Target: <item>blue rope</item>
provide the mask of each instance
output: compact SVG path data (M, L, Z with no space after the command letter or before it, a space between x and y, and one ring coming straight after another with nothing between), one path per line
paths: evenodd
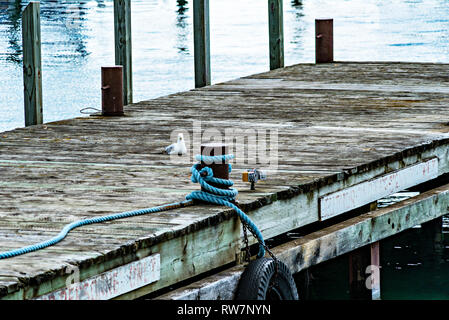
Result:
M197 199L227 206L233 208L238 214L249 226L257 236L260 244L260 248L258 257L262 257L265 252L263 246L263 238L260 232L252 222L240 209L230 202L234 199L238 192L234 189L226 190L219 189L209 185L206 181L226 186L233 186L232 181L214 178L211 169L206 167L199 171L195 168L200 164L196 164L191 168L192 176L192 181L196 183L198 182L207 190L214 194L199 191L195 191L186 196L186 200L179 202L158 206L150 208L131 211L108 215L95 218L80 220L71 223L65 226L58 235L48 240L32 245L4 252L0 252L0 260L13 257L45 248L53 245L63 240L70 231L81 226L104 222L119 219L147 214L164 211L191 205L193 199ZM219 158L215 157L208 158L209 161L225 160L232 159L234 155L227 155ZM207 176L203 178L201 175L202 172L207 172ZM231 164L228 169L231 170Z
M125 212L103 216L95 218L80 220L71 223L65 226L58 235L48 240L32 245L13 250L8 251L4 252L0 252L0 260L13 257L45 248L53 245L63 240L70 231L81 226L104 222L119 219L135 216L151 213L159 212L188 205L189 201L180 202L153 207L151 208Z
M257 227L243 211L230 201L234 201L238 193L236 189L232 188L228 189L221 189L210 185L209 183L229 187L233 185L232 181L213 177L213 173L211 167L204 167L199 171L200 162L192 166L191 171L192 175L191 180L195 183L199 183L207 191L194 191L185 197L187 200L191 200L195 199L217 204L227 206L235 210L235 211L243 222L247 224L249 228L254 234L259 242L259 247L258 258L263 257L265 253L263 236ZM234 158L234 155L229 155L210 157L199 155L197 155L195 160L202 161L206 159L205 163L214 162L222 162ZM229 173L232 169L232 167L229 163Z

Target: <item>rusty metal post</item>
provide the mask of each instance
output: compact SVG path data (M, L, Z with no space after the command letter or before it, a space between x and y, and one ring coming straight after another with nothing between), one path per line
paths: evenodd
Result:
M207 166L211 168L213 172L214 177L222 179L229 179L229 171L228 162L224 161L220 162L209 163L201 161L201 168ZM201 145L201 155L206 156L217 156L224 155L228 154L228 149L227 145L214 143L205 144ZM217 185L210 183L213 186L223 189L227 189L229 188L221 185ZM202 187L202 191L206 191L203 189Z
M101 81L102 85L101 89L102 91L102 115L107 116L120 116L124 114L123 109L123 66L113 66L111 67L102 67Z
M316 63L328 63L334 61L333 52L333 19L315 19L315 31L316 39L315 37L316 47Z

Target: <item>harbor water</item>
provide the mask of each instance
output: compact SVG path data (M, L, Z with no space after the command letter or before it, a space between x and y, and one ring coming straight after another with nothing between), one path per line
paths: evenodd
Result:
M334 18L334 55L336 60L375 61L449 62L449 0L349 0L343 1L321 0L284 0L285 48L285 65L314 61L314 18ZM101 108L100 75L101 66L114 65L113 0L40 0L41 5L44 121L47 122L81 116L80 110L87 107ZM192 0L132 0L132 28L134 101L140 101L194 88L193 62ZM265 0L210 0L212 82L215 83L269 70L268 37L268 14ZM28 1L12 0L0 0L0 132L24 126L23 93L21 55L21 14Z

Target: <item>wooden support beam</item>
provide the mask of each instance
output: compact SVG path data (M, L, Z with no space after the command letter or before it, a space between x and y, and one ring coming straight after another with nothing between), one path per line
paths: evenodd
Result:
M360 300L367 300L371 298L371 293L366 286L366 282L367 278L365 271L370 264L370 250L369 246L367 247L360 248L349 253L348 259L349 265L349 281L350 295L351 299Z
M388 207L379 209L350 219L278 246L272 249L275 255L287 265L292 273L297 273L309 267L363 247L368 248L368 253L371 257L371 262L373 266L379 265L379 246L376 242L425 222L429 221L446 214L449 203L449 185L445 185L426 192L418 196L400 202ZM244 270L244 265L239 265L187 286L173 291L159 297L156 299L232 299L240 277ZM380 294L380 280L372 282L372 299L378 299ZM379 273L370 273L378 277Z
M283 0L268 0L269 26L269 44L270 66L270 70L284 67L284 44L283 21Z
M329 63L334 61L333 48L333 19L315 19L315 32L316 38L315 36L316 48L316 63Z
M22 16L22 30L23 52L23 70L24 94L25 126L35 125L43 123L42 78L41 53L41 40L40 17L40 2L30 2L25 9Z
M114 0L114 22L115 44L115 64L123 66L123 105L127 105L133 102L132 66L132 44L131 21L131 0Z
M311 268L307 268L294 275L294 277L297 288L299 299L300 300L310 300L312 296L312 288L311 284L313 280L313 276L311 270Z
M438 176L438 158L433 158L428 160L391 172L375 178L326 195L320 198L320 219L325 220L372 202L384 197L405 189L435 178Z
M371 258L371 263L369 273L369 277L370 281L366 284L371 286L371 300L381 300L380 272L381 268L380 263L380 241L370 244Z
M422 224L421 227L421 234L428 239L433 242L433 249L436 255L442 257L445 250L444 240L443 233L443 221L442 217L438 217L438 218Z
M380 246L378 241L366 246L355 250L349 253L348 257L349 265L349 279L350 295L352 299L361 300L380 300L380 251L379 253ZM369 204L370 211L373 211L377 209L377 200Z
M79 280L90 282L91 278L103 273L114 274L124 265L141 260L156 253L160 255L160 272L158 276L160 280L126 293L113 299L130 300L169 286L194 276L208 271L212 268L217 268L235 261L237 251L241 252L239 245L235 240L240 234L241 227L239 219L232 219L227 223L217 224L194 233L186 234L180 237L176 237L148 248L142 248L135 252L124 254L111 260L107 263L93 265L86 269L80 268L79 273ZM32 299L50 293L56 293L65 287L70 274L62 274L58 279L42 285L40 290L20 290L6 298L11 300L24 299ZM103 290L99 281L89 287L91 291ZM205 239L216 239L213 244ZM48 291L51 287L57 287L53 290ZM84 298L88 298L92 295L85 295ZM0 300L5 299L1 296Z
M351 299L362 300L380 300L380 275L379 242L375 242L370 245L360 248L349 253L349 273L350 293Z
M195 87L198 88L210 85L211 83L210 50L210 38L209 15L209 0L193 0L194 20L194 53L195 75Z
M112 270L94 276L79 282L75 282L66 287L51 293L39 297L35 300L108 300L123 294L137 289L141 287L160 280L160 254L154 254L139 260L129 263Z

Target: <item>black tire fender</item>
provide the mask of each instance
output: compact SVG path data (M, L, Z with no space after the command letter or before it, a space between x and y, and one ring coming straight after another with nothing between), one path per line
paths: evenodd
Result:
M251 262L246 268L241 277L238 286L235 296L235 300L298 300L298 292L292 275L288 267L283 262L278 260L278 272L275 277L276 264L275 260L267 258L261 258Z

